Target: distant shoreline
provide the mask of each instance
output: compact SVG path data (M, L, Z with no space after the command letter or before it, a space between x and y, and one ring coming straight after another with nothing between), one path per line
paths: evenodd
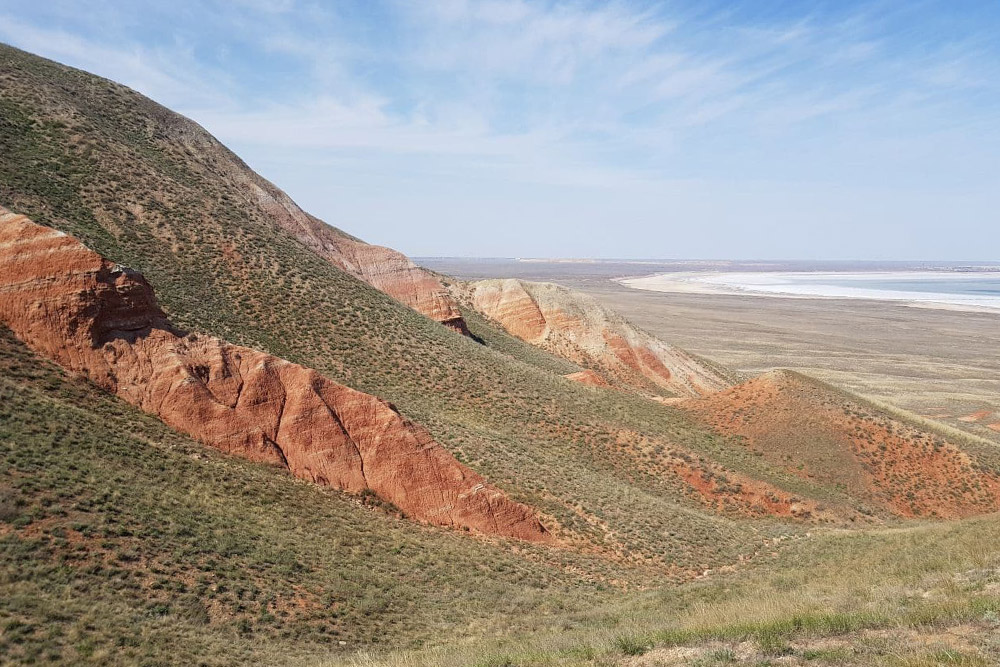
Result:
M932 270L913 271L830 272L818 271L794 272L785 271L765 272L676 272L615 279L628 288L651 291L696 294L720 294L799 299L862 299L892 302L917 307L997 313L1000 309L1000 277L994 271ZM991 289L962 291L961 287L972 282L986 283Z

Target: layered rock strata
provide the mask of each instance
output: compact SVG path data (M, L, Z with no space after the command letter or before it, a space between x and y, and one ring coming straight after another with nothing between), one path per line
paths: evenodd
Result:
M482 533L539 541L549 541L550 535L528 507L513 501L453 458L424 428L407 420L388 402L328 380L317 372L267 354L207 336L187 334L172 327L143 277L94 253L72 237L0 208L0 321L36 352L162 420L172 427L225 452L284 467L298 477L354 493L371 490L409 516L428 523L472 529Z
M473 281L463 287L462 296L475 309L516 337L591 369L620 384L644 387L652 386L684 397L697 397L725 388L730 384L720 373L681 349L666 344L634 326L625 319L600 305L592 297L555 284L531 282L515 279ZM592 384L593 378L574 377Z

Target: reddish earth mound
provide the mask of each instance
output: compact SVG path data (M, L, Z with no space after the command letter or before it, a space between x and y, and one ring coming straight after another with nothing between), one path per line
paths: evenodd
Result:
M250 172L235 174L237 182L249 191L252 198L268 216L293 235L302 243L339 268L370 284L413 309L465 335L469 332L456 302L436 274L416 265L403 254L389 248L368 244L345 233L304 212L283 192L265 180Z
M631 325L627 320L606 309L589 296L554 284L505 279L473 282L463 288L462 296L474 308L515 336L583 366L599 371L605 377L626 385L642 388L657 388L685 396L700 396L729 386L729 382L721 374L682 350L668 345Z
M857 512L844 507L824 507L810 499L797 496L766 482L749 477L726 468L704 457L665 442L652 440L632 431L621 431L618 436L618 444L622 451L629 454L643 469L665 481L675 483L681 491L707 508L720 513L750 517L774 516L820 522L839 522L858 518Z
M672 472L679 479L683 480L705 506L720 512L730 512L753 516L774 516L790 518L835 520L835 516L828 512L821 512L815 502L797 497L766 483L709 465L693 465L690 460L675 459L672 464Z
M597 387L607 387L611 386L600 374L590 369L589 369L565 375L564 377L588 386Z
M73 238L0 209L0 320L31 348L73 372L84 374L98 385L159 418L171 426L223 451L288 468L295 476L355 493L369 489L411 516L434 524L464 527L485 533L540 541L550 536L528 507L512 501L477 474L458 463L425 429L405 419L389 403L326 379L314 371L252 349L231 345L214 337L187 335L172 328L143 276L105 260Z
M791 372L773 372L706 398L684 402L680 405L720 433L731 436L770 461L797 475L847 491L850 495L875 501L896 515L954 518L1000 510L1000 475L980 465L969 453L942 437L894 419L821 383Z

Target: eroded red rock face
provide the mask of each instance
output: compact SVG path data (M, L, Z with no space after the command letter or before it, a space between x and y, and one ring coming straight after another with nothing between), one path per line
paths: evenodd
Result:
M650 385L684 396L699 396L725 388L730 384L722 375L682 350L668 345L631 325L628 321L603 307L589 296L554 284L505 279L477 281L465 286L462 296L478 311L513 335L581 365L598 369L604 376L619 383L641 387Z
M457 304L436 274L414 264L406 255L389 248L369 244L348 235L301 210L287 195L259 177L241 174L239 180L266 214L305 245L337 267L366 282L413 309L464 335L470 335Z
M298 477L355 493L370 489L411 516L429 523L469 528L487 534L544 542L551 537L531 511L486 483L482 477L458 463L426 430L404 418L387 402L326 379L315 371L252 349L231 345L214 337L187 335L172 328L144 277L101 258L73 238L0 208L0 320L30 347L69 370L87 376L98 385L159 418L172 427L223 451L287 468Z

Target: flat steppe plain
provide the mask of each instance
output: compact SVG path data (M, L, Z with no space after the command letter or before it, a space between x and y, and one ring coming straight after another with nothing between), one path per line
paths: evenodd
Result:
M999 442L1000 433L988 427L1000 423L1000 312L975 312L911 306L896 302L860 299L786 298L769 296L657 292L628 288L614 279L663 272L701 270L788 270L788 265L779 266L699 263L650 263L489 260L440 258L423 258L418 261L428 267L462 279L508 277L556 282L588 293L656 336L749 375L779 367L797 370L855 392ZM828 270L886 269L898 266L845 264Z

